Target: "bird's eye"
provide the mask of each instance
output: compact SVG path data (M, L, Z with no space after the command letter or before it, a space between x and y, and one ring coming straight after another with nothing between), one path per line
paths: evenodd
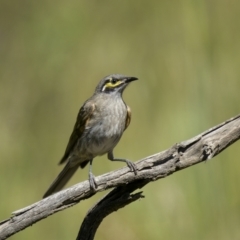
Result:
M111 79L111 83L114 84L118 83L117 82L117 79L113 79L115 78Z
M120 86L122 82L120 82L122 81L116 78L108 78L104 85L102 89L103 93L105 91L110 91L115 89L119 87L117 86Z

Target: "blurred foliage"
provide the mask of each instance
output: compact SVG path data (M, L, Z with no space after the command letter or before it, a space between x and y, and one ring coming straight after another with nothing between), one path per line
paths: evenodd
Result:
M1 200L0 211L1 219L9 218L11 212L41 199L42 195L61 169L57 164L63 153L74 124L79 107L92 93L100 78L112 73L120 73L139 77L140 81L130 84L123 97L132 109L133 121L116 148L114 155L136 160L165 149L178 142L189 138L239 113L240 66L240 2L236 0L225 1L221 0L201 1L192 0L176 1L73 1L12 1L2 0L0 4L0 171ZM97 232L96 239L124 239L128 240L159 239L178 239L213 240L240 239L240 194L239 187L240 151L238 142L213 160L190 168L151 184L144 189L145 198L113 214L104 221ZM95 196L70 209L54 215L15 235L10 239L75 239L80 224L86 212L104 193ZM93 170L96 175L124 166L111 162L102 157L94 160ZM78 172L69 184L69 186L87 178L87 169Z

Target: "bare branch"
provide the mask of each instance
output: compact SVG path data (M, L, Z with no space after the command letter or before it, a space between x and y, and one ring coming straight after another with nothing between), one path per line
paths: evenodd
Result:
M140 180L129 184L122 186L116 188L106 195L105 197L95 204L95 206L91 208L84 219L83 223L81 225L78 235L77 240L93 240L97 229L104 218L113 212L139 199L144 197L141 192L133 194L129 194L142 186L144 186L147 182Z
M98 186L97 192L112 188L117 188L107 195L106 199L111 198L116 191L120 191L122 197L128 199L130 204L131 198L135 199L141 197L140 192L136 195L130 195L131 191L126 186L134 186L134 190L143 186L150 182L167 176L175 172L212 158L218 154L240 138L240 115L210 129L203 133L189 140L176 144L172 147L164 151L148 157L137 162L136 164L138 171L137 175L129 171L128 167L107 173L96 178ZM80 183L24 208L14 212L11 218L0 223L0 239L5 239L12 235L41 220L57 212L79 203L82 200L90 197L95 194L90 190L88 180ZM126 200L124 204L111 208L116 210L126 205ZM98 204L105 204L105 199L99 202L95 207L97 210ZM109 211L106 209L105 217L112 211L110 207ZM103 218L96 223L98 227ZM126 189L128 192L121 192ZM88 212L90 215L95 213ZM93 238L84 238L88 240ZM80 232L84 230L84 226Z

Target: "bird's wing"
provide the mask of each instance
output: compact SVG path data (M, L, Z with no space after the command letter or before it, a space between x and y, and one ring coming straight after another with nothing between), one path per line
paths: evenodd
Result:
M129 106L125 106L127 107L127 114L125 124L125 129L123 130L126 130L129 125L131 121L131 110Z
M88 101L82 106L78 114L76 122L72 133L69 140L67 147L63 156L59 164L61 164L67 161L68 158L75 145L80 137L82 136L83 132L87 126L91 117L93 113L95 108L95 104L91 103L93 102Z

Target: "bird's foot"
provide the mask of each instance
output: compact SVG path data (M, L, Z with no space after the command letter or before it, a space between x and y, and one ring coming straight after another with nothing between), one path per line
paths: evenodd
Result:
M95 176L90 172L89 174L89 178L90 190L94 192L96 192L97 186L97 184L95 180Z
M128 160L126 160L126 163L132 172L134 172L135 175L137 175L137 168L135 164L135 163L132 162Z

